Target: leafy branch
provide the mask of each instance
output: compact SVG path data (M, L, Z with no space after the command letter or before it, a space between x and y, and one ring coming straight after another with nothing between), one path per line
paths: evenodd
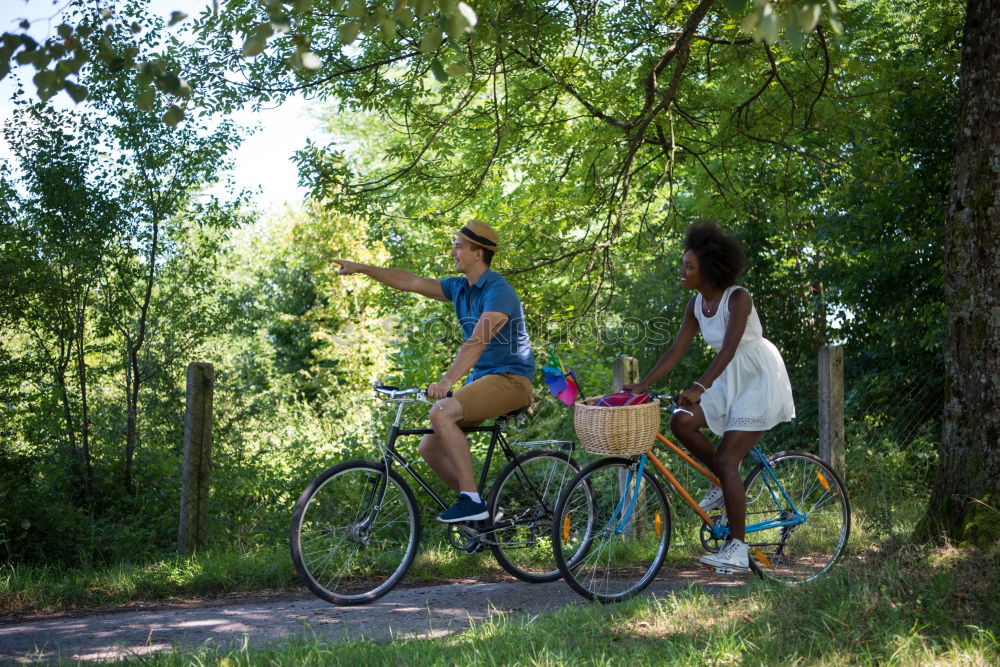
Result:
M290 52L282 60L282 67L299 72L307 78L331 66L312 48L316 35L334 25L342 49L360 49L366 41L376 40L392 47L401 44L415 46L418 53L429 56L431 70L438 82L468 74L468 65L462 62L442 63L435 54L446 40L481 39L497 43L510 37L497 32L495 21L481 23L475 8L458 0L265 0L235 0L225 5L233 27L241 37L240 57L251 61L273 47L283 35ZM159 59L137 62L135 49L116 50L110 38L111 23L122 17L134 34L145 30L140 20L124 19L130 10L139 11L133 2L112 3L94 11L85 0L70 0L65 7L86 13L84 18L59 24L54 35L40 42L30 35L31 21L23 19L19 31L0 34L0 81L11 73L11 63L36 69L33 81L38 97L44 102L63 90L78 104L87 98L88 87L79 81L82 67L97 59L113 71L132 69L141 88L133 101L140 109L151 109L157 92L174 98L161 119L172 126L184 119L183 101L191 97L194 89L188 78ZM835 0L754 0L753 8L746 14L746 0L724 0L731 13L745 15L742 25L758 42L775 43L782 31L790 42L797 43L817 26L824 4L835 30L840 31ZM321 77L313 87L356 70L333 63L334 72ZM578 32L586 24L594 10L588 2L576 18ZM258 91L285 93L310 86L306 83L291 87L259 86ZM170 28L188 19L188 15L175 10L164 22ZM653 79L675 54L668 51L651 73ZM219 12L218 4L206 11L205 20ZM714 0L707 0L695 11L707 10ZM500 11L483 3L488 15ZM389 63L412 57L402 56L385 62ZM115 9L120 5L126 5L120 16ZM601 117L608 122L618 122L611 116ZM654 91L647 89L649 105ZM572 12L577 12L576 3L570 3ZM699 40L715 39L697 34ZM728 42L743 44L746 40Z

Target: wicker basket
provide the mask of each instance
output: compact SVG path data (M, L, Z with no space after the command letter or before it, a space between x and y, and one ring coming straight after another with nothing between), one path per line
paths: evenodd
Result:
M574 425L578 438L586 451L595 454L617 456L627 456L643 454L649 451L656 440L660 419L660 405L658 400L638 405L606 407L591 405L601 397L591 397L575 403L574 412Z

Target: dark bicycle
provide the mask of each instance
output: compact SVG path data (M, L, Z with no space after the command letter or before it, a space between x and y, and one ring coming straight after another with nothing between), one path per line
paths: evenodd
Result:
M316 596L339 605L367 604L386 594L402 579L415 558L421 534L420 514L414 493L396 466L408 474L442 511L449 506L396 448L397 438L433 433L430 428L408 429L401 427L406 404L416 401L432 404L422 389L400 389L376 383L376 397L397 403L395 418L376 460L351 460L333 466L316 477L302 493L294 509L290 532L291 556L299 577ZM463 428L466 433L490 433L490 440L478 481L478 491L485 496L487 477L497 447L508 462L495 479L486 504L491 520L445 525L450 546L469 553L488 547L505 570L525 582L549 582L561 577L552 550L551 529L556 503L564 486L581 470L573 458L574 442L551 440L525 442L508 440L505 427L522 413L523 409L497 418L492 425Z

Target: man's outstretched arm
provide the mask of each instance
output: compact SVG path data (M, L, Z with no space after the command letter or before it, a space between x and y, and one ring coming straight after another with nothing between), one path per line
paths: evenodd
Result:
M358 273L368 275L384 285L403 291L411 292L442 301L449 301L443 291L439 280L420 277L410 272L401 270L368 265L342 259L330 259L329 261L339 265L339 275L347 275Z

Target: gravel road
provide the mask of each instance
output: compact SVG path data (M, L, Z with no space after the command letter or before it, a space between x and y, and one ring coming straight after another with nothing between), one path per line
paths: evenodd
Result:
M586 602L561 581L548 584L464 581L424 587L400 588L368 606L336 607L305 593L287 593L181 603L101 612L74 612L42 617L0 620L0 664L14 664L61 658L84 661L104 661L178 648L196 648L208 642L221 647L239 644L246 638L252 646L314 632L332 638L365 637L377 640L393 637L420 638L440 636L459 631L498 612L518 617ZM741 585L745 580L697 570L662 573L644 595L666 596L697 583L716 590Z

